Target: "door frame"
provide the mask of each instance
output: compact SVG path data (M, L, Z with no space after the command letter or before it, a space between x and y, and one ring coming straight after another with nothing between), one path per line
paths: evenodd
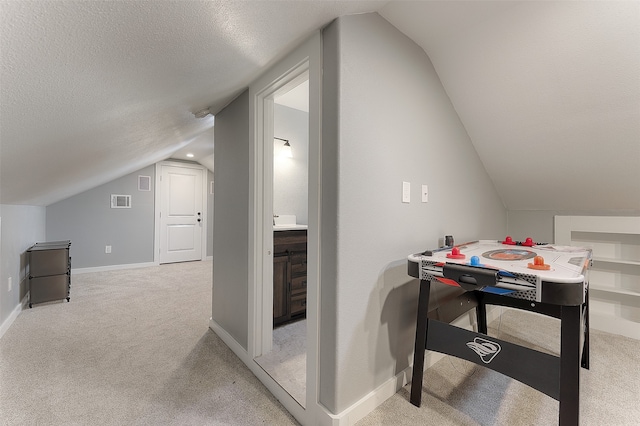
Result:
M260 188L262 192L262 197L259 207L258 216L256 223L260 222L262 226L260 231L256 228L256 232L262 232L262 266L255 276L260 276L260 284L256 291L256 331L254 343L255 357L268 353L272 349L273 315L273 231L272 222L274 185L274 147L272 142L274 138L274 97L290 90L309 78L309 61L306 57L302 63L297 64L256 96L256 116L262 129L256 129L258 134L258 144L262 146L262 176Z
M320 279L320 264L321 151L321 95L322 73L322 39L319 30L249 87L250 132L250 150L249 251L248 268L249 272L248 341L248 354L252 359L267 352L272 343L273 285L273 128L273 95L296 85L296 79L308 71L309 87L309 146L308 209L307 330L306 404L304 409L289 395L276 390L272 385L281 386L268 376L260 379L294 416L304 424L325 411L318 403L318 375Z
M161 223L160 219L161 197L162 186L161 185L161 172L163 166L177 167L202 170L203 174L202 197L202 211L203 223L201 227L202 236L201 239L201 260L206 259L207 247L207 230L208 222L207 210L208 202L207 198L208 194L208 169L200 164L166 160L155 164L154 213L154 257L153 261L155 265L160 265L160 227Z

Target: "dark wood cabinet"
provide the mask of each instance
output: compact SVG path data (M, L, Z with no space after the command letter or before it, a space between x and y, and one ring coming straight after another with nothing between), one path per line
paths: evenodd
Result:
M289 231L278 231L274 232L273 299L273 316L274 326L305 317L306 313L307 277L307 230L291 230Z
M288 305L289 293L288 288L289 278L291 274L290 269L289 256L287 254L274 256L273 275L273 284L274 288L273 293L273 315L274 325L288 320Z

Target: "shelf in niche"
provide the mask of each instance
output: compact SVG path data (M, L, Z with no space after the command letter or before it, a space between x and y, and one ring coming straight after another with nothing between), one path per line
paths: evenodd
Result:
M611 263L616 264L620 264L636 266L640 266L640 261L628 260L622 259L606 258L598 257L594 257L593 260L595 262Z
M610 293L619 295L623 295L636 297L640 297L640 292L631 290L623 289L608 287L593 285L589 285L590 291L594 291L600 293Z
M640 339L640 270L640 216L554 216L554 244L580 246L592 248L594 254L590 275L590 299L593 299L590 312L590 326L596 329Z

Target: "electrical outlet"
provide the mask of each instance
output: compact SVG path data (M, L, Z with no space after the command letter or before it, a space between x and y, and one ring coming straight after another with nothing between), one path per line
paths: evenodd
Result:
M12 277L8 277L8 291L9 293L12 289Z
M105 252L106 254L110 254L111 253L111 249L112 249L111 245L107 245L106 247L105 245Z

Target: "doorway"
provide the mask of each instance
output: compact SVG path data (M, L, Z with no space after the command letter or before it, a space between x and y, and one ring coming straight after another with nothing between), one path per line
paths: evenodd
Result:
M247 352L251 361L247 364L260 380L301 424L309 423L322 409L318 402L318 375L320 281L321 187L321 116L322 52L321 35L319 31L249 86L249 109L251 118L249 122L250 146L249 158L251 165L249 172L249 258L248 327ZM309 87L309 139L307 263L306 322L306 394L304 407L297 401L254 360L271 351L273 342L273 238L274 234L273 185L274 141L273 116L274 98L296 86L305 79L304 73L308 73Z
M207 215L206 188L206 170L201 165L168 161L158 163L156 167L156 241L154 253L154 261L158 264L201 260L206 252L206 220Z
M306 399L307 330L306 312L307 297L307 232L308 228L309 112L309 85L308 72L306 71L295 78L281 90L276 91L273 96L273 114L269 119L273 124L273 173L272 186L273 232L273 279L264 283L272 289L273 305L271 323L271 348L255 359L258 364L304 408Z

